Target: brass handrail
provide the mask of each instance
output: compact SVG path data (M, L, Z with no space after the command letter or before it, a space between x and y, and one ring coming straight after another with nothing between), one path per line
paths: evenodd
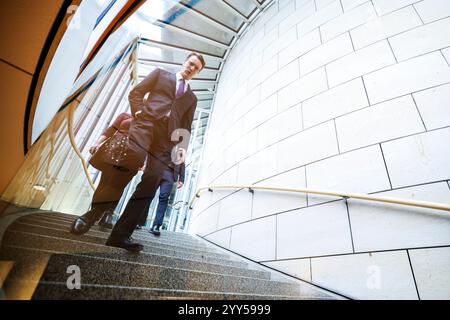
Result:
M74 105L69 106L68 115L67 126L68 126L67 130L69 137L69 139L73 149L79 158L83 167L84 172L87 179L94 192L96 189L91 179L84 159L81 153L76 144L75 139L73 133L73 117Z
M372 201L383 202L404 205L441 210L450 211L450 204L436 203L431 202L397 198L389 197L374 196L365 194L332 191L330 190L318 190L303 188L284 188L268 186L244 185L210 185L198 189L190 204L189 209L193 209L193 206L196 199L200 197L200 194L206 190L212 191L214 189L247 189L252 190L256 189L287 192L306 193L341 197L346 199L351 198Z

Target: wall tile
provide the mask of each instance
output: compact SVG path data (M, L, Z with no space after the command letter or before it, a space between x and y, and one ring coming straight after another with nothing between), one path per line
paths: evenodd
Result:
M336 125L340 151L343 152L381 142L425 131L422 121L412 98L410 95L392 100L360 110L336 119ZM402 119L402 124L397 123L399 119Z
M450 18L447 19L436 21L400 34L389 38L389 41L396 57L399 62L419 55L427 53L450 46L450 32L441 32L444 30L450 30Z
M373 104L414 92L449 82L450 82L450 69L440 52L434 52L393 65L367 75L363 77L369 98L370 103Z
M317 284L343 294L351 298L360 300L376 300L399 299L416 300L418 299L410 266L406 251L395 251L391 252L373 253L341 256L318 258L311 259L312 267L312 275L313 283Z
M359 49L366 46L395 35L418 26L422 25L420 18L412 6L409 6L373 20L350 31L351 36L355 49Z
M220 246L225 248L229 248L230 241L231 235L231 228L226 228L228 229L221 230L213 233L205 237L207 239Z
M303 102L303 119L305 128L308 128L322 122L336 117L368 106L367 97L361 77L327 91Z
M388 142L382 144L384 154L392 185L395 188L448 179L450 176L450 167L449 163L450 155L450 128L447 128L412 136Z
M267 266L278 270L286 273L293 276L306 281L311 281L310 263L310 259L295 259L291 260L275 261L262 263Z
M299 58L300 68L300 72L301 76L303 76L314 70L331 62L353 51L353 49L350 38L349 34L346 33L324 44L317 48L310 51Z
M450 16L450 2L446 0L425 0L414 4L415 8L424 22L427 23Z
M314 163L306 167L307 183L308 188L313 189L320 189L354 193L369 193L383 190L390 189L389 182L380 148L380 147L377 145L350 152ZM318 196L308 195L308 205L321 202L332 199L336 199L326 196Z
M344 82L369 73L387 66L395 64L396 60L390 48L389 43L385 40L366 47L345 56L333 62L326 66L328 80L330 87L333 87Z
M279 52L279 66L282 67L288 63L292 62L293 60L298 58L311 50L321 45L321 41L319 29L316 29L301 37Z
M277 215L277 259L283 259L298 258L333 254L348 253L352 252L352 247L346 205L341 201L297 210Z
M252 198L252 194L246 190L241 190L231 195L224 199L220 203L220 211L218 221L218 229L220 229L239 223L250 220L251 218Z
M294 193L278 191L264 190L254 190L253 213L252 217L253 219L271 214L289 210L306 206L306 195L299 193ZM279 188L306 188L305 173L305 168L299 168L259 182L257 185L278 187Z
M368 21L377 17L376 13L373 7L371 2L366 2L365 4L361 5L326 23L320 27L323 42L326 42L335 37L354 28L367 22Z
M366 251L396 249L445 245L450 245L450 219L445 211L420 208L350 199L349 208L355 251ZM442 203L450 203L450 191L446 183L437 183L374 194L378 196Z
M450 267L450 247L446 247L444 248L437 248L413 250L409 250L412 266L421 300L450 300Z
M413 96L426 127L429 130L439 128L439 127L450 126L450 84L440 86L415 93Z
M372 1L374 5L374 6L377 11L378 15L381 16L409 5L417 2L421 0L374 0Z
M280 142L278 145L277 162L278 160L278 170L283 171L302 166L309 163L334 155L338 153L334 122L328 122L301 132Z
M306 0L296 4L296 11L294 12L284 20L280 22L279 26L279 30L280 34L284 33L287 30L308 18L315 13L315 5L314 0Z
M336 0L325 7L320 9L314 14L310 16L306 19L299 23L297 27L298 28L298 32L300 36L306 34L330 20L342 14L342 8L339 0Z
M275 259L275 245L276 223L275 216L254 220L250 222L238 225L232 228L230 250L232 250L251 259L258 261L271 260Z
M262 83L261 88L261 96L262 100L263 100L271 95L275 92L289 84L299 78L298 61L294 61L282 68L276 73L271 77Z
M328 89L325 68L321 68L293 82L289 85L282 89L278 93L278 110L279 112L286 109L311 97L319 93L324 91Z
M358 6L363 4L364 3L368 1L366 0L341 0L341 3L343 7L345 13L346 12Z

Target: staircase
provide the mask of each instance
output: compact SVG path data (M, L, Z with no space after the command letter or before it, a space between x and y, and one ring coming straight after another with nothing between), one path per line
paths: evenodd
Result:
M145 230L134 231L133 238L144 244L145 248L140 254L134 254L122 249L104 246L110 230L102 230L96 225L86 234L79 237L68 232L75 216L47 211L34 211L15 220L5 229L0 249L0 269L6 265L5 271L0 273L4 279L0 279L3 283L2 296L7 299L202 299L340 299L340 297L310 284L289 278L250 261L245 260L198 237L186 234L162 231L160 237L156 237Z

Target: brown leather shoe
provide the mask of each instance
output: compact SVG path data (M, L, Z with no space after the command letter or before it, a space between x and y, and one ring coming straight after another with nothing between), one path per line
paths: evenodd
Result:
M125 249L131 252L137 253L143 250L144 246L141 244L133 241L131 238L117 239L109 237L105 244L108 246L116 247L120 248Z
M72 225L71 230L72 233L77 235L81 235L89 231L93 224L97 221L99 217L99 213L103 213L95 209L91 209L91 210L75 220Z
M113 223L113 213L112 213L109 211L105 211L101 219L98 223L98 225L102 228L109 229L113 229L114 224Z

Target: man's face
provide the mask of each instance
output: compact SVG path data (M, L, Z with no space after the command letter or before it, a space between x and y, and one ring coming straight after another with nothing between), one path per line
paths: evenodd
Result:
M184 62L182 66L181 73L182 77L186 80L190 80L191 79L196 75L197 75L202 68L202 64L200 60L195 56L192 56Z

